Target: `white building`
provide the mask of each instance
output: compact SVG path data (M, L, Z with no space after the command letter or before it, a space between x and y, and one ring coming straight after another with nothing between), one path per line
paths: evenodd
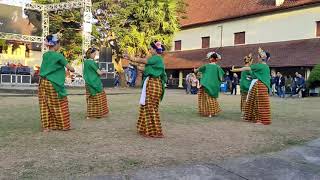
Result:
M257 49L260 47L270 52L272 56L270 63L270 67L275 71L281 71L286 75L292 75L297 71L307 76L311 68L316 64L320 63L320 0L232 0L186 0L189 6L187 8L186 19L181 20L181 31L175 35L172 51L165 58L169 76L171 73L175 79L180 75L188 73L192 69L204 63L203 59L206 53L213 50L221 53L223 57L220 65L224 68L230 68L232 65L241 66L243 57L250 53L256 53Z

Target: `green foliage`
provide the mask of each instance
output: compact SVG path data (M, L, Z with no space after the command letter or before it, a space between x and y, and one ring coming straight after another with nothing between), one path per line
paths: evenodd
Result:
M97 17L99 21L98 25L94 25L92 34L96 40L92 44L99 46L109 46L108 40L112 34L116 35L111 38L116 38L121 52L126 51L132 55L141 56L145 56L148 52L149 45L152 41L159 40L163 42L167 49L171 48L173 36L179 29L179 18L184 12L185 5L184 0L101 0L93 0L93 13L98 9L102 9L104 14ZM67 11L50 12L50 33L56 33L62 30L64 30L62 34L62 45L65 56L70 61L81 60L81 48L82 44L81 37L81 32L73 29L65 29L62 23L72 21L81 23L81 15L80 10L69 10ZM64 2L68 0L34 0L34 2L44 4ZM110 28L106 28L107 24Z
M120 46L120 50L125 51L132 55L141 56L145 56L148 52L149 45L152 41L159 40L163 42L167 49L171 48L173 36L179 29L179 22L178 15L184 12L185 3L181 0L123 0L117 3L113 0L106 0L98 2L96 8L106 7L105 12L106 16L104 17L110 26L110 31L115 34Z
M310 88L320 87L320 64L318 64L318 66L317 64L311 72L307 82L307 86Z
M55 33L62 32L61 35L61 46L62 46L61 50L65 56L68 61L71 62L76 61L81 62L82 58L82 41L81 28L77 29L65 27L63 23L69 22L73 22L80 23L81 25L82 21L81 10L79 9L70 9L72 10L67 10L51 12L49 14L50 30L49 28L50 33ZM44 4L67 2L67 0L34 0L35 3Z

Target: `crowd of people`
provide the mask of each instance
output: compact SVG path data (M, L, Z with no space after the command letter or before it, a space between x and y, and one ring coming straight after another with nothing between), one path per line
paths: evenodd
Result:
M283 76L282 73L278 72L276 73L272 72L271 75L271 82L272 90L270 94L274 96L278 96L281 98L285 98L287 93L288 95L289 93L289 97L297 97L301 98L305 96L306 92L306 84L305 80L303 76L297 72L295 73L294 77L288 76Z
M292 97L297 97L301 98L305 96L306 92L306 84L305 80L303 76L297 72L295 73L294 77L289 76L291 75L285 76L280 72L274 73L276 72L271 72L271 88L270 95L273 96L277 96L281 98ZM232 95L237 95L238 89L239 86L243 76L239 77L237 73L233 73L231 77L228 71L227 71L223 79L222 83L226 85L226 89L224 90L221 89L222 92L230 93ZM186 93L189 94L197 94L200 86L199 80L195 74L194 73L190 73L186 75L185 83ZM240 89L242 89L241 87L240 85ZM240 93L241 95L241 90Z

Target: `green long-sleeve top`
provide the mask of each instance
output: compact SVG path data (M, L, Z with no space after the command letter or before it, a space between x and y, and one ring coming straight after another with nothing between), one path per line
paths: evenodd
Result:
M43 58L40 70L40 77L45 78L51 82L54 88L57 93L59 98L67 97L67 93L64 85L65 81L66 75L65 67L68 63L64 56L60 53L53 51L49 51L43 54Z
M203 73L202 74L202 78L200 79L200 83L205 89L206 93L215 98L218 98L219 96L220 88L223 76L224 76L224 72L220 66L216 64L206 64L199 68L199 72Z
M101 81L100 76L97 71L99 68L98 64L93 60L92 59L88 59L84 61L84 73L83 71L85 81L87 86L88 86L89 90L91 96L95 96L97 93L101 93L103 90L103 86Z
M245 71L241 72L240 88L241 92L243 93L247 93L249 90L252 79L252 75L251 71Z
M165 70L164 62L162 57L157 55L154 55L148 59L144 69L143 78L143 83L147 77L158 78L160 78L162 82L162 90L163 88L161 99L162 100L164 95L165 89L165 85L167 81L167 76Z
M250 66L251 68L252 73L252 77L253 79L257 79L261 81L264 85L266 85L270 93L270 87L271 89L270 82L270 69L268 65L263 63L258 63Z

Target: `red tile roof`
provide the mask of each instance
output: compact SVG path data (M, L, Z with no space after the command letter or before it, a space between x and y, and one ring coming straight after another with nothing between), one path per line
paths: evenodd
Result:
M169 52L164 56L165 61L166 69L191 69L195 67L198 67L207 62L205 59L207 53L211 51L215 51L222 55L222 60L218 63L224 68L228 68L233 66L231 65L239 66L243 66L243 57L249 54L249 53L253 53L253 57L256 59L257 55L257 51L259 47L271 53L271 57L270 64L271 67L297 67L301 66L308 67L313 66L320 63L320 37L315 39L298 40L294 41L278 42L259 44L234 46L228 47L204 49L193 50L183 51Z
M198 25L205 24L213 22L236 18L244 16L257 14L279 10L316 3L320 3L320 0L287 0L280 6L275 6L275 0L185 0L188 5L186 15L187 19L180 20L182 28Z

